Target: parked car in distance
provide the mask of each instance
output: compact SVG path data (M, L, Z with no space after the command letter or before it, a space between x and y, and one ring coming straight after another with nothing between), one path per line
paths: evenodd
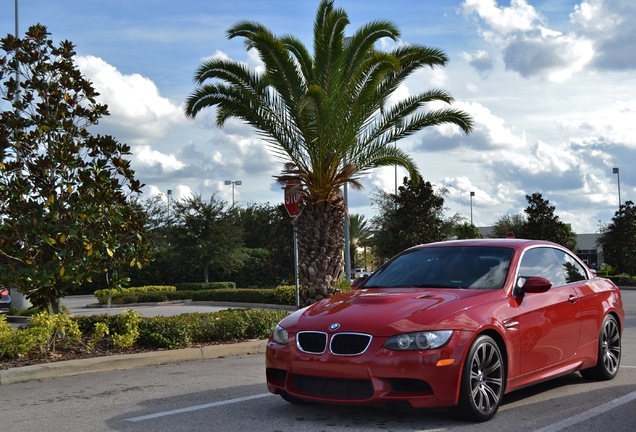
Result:
M9 289L2 287L0 287L0 313L7 313L10 311L11 305L11 300L10 293Z
M596 276L569 250L550 242L509 238L449 241L416 246L396 256L349 292L339 294L293 313L279 323L267 344L266 373L268 390L293 403L306 401L343 404L407 404L413 407L449 407L458 417L473 421L487 421L495 415L506 393L549 379L576 372L589 379L606 380L613 379L619 370L624 314L620 291L611 281Z

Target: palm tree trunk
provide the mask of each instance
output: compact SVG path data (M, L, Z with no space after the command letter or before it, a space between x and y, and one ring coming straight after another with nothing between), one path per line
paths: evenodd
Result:
M334 293L334 284L343 274L344 209L341 202L335 203L321 202L312 204L307 202L297 222L298 235L299 271L300 283L302 287L300 298L301 306L309 305L328 297Z

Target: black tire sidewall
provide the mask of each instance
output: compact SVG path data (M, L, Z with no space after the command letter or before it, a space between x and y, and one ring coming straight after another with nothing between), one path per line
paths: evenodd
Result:
M463 366L458 404L455 410L456 415L465 420L483 422L491 419L497 412L501 403L505 389L506 375L506 365L500 348L494 339L486 335L480 335L475 339L470 348ZM502 384L497 404L491 412L487 413L481 412L476 406L472 397L471 386L471 369L473 359L477 351L483 344L488 344L494 347L502 364L503 371L502 376Z

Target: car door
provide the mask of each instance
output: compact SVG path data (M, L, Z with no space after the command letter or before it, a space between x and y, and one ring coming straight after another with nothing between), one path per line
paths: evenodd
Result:
M521 374L538 370L565 360L574 355L578 347L580 331L579 307L576 291L572 285L567 283L566 273L557 255L560 250L550 247L537 247L526 251L521 259L518 274L520 276L539 276L548 279L553 284L547 292L541 293L526 293L521 300L518 307L518 329L520 333L520 370Z

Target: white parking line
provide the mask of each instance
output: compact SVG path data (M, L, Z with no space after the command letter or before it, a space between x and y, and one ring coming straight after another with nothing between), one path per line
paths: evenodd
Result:
M135 422L147 420L177 414L199 410L209 408L230 404L237 403L274 395L271 393L263 393L239 398L224 400L207 404L194 406L152 414L136 417L125 419L128 421Z
M572 417L563 420L558 422L536 430L533 432L558 432L568 427L599 415L630 402L636 398L636 391L633 392L613 400Z

